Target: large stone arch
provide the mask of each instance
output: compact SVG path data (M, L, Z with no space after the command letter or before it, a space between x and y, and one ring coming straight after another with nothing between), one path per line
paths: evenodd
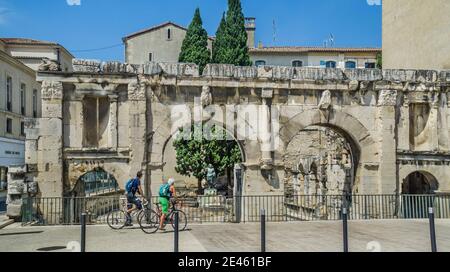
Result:
M163 125L157 128L154 132L149 144L149 148L150 152L148 157L151 183L151 191L154 192L159 185L164 176L166 178L165 174L166 159L165 157L167 149L179 129L187 126L191 126L192 122L186 122L179 124L177 128L171 127L171 118L169 117L162 123ZM246 140L239 140L232 132L227 129L225 123L211 120L207 123L210 125L216 125L225 130L227 134L233 138L237 143L241 152L242 162L244 165L247 163L248 151L246 147L250 146Z
M282 143L279 153L284 154L287 146L298 133L306 128L313 126L322 126L331 128L342 134L349 142L352 146L352 157L356 160L355 179L355 189L359 190L360 185L368 181L363 180L367 175L366 171L374 166L379 166L379 160L377 144L369 131L357 118L346 112L333 110L327 112L312 109L304 111L294 116L282 124L280 129L279 136ZM377 182L377 180L369 179L373 182Z

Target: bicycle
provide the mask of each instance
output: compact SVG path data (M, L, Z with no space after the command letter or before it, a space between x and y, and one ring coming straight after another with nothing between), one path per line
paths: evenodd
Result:
M144 212L138 215L138 221L141 228L144 233L151 234L157 232L159 229L160 224L160 220L162 213L161 205L158 203L154 205L156 205L157 211L151 210L153 209L148 209ZM177 208L175 203L173 203L165 220L164 225L170 224L175 230L175 213L178 213L179 217L179 230L182 231L186 230L187 226L187 217L185 213Z
M122 198L120 199L121 203L120 204L121 208L113 211L108 214L107 219L107 223L110 228L115 230L119 230L124 228L126 226L127 220L128 203L126 198ZM148 201L144 199L143 204L143 209L141 210L134 210L130 215L131 218L139 218L141 214L148 214L147 212L149 203Z

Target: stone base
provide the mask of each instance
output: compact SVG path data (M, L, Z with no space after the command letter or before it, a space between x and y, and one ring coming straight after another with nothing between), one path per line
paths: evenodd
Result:
M204 192L204 196L209 196L207 197L213 196L217 196L218 193L217 189L211 188L207 188L209 189L205 189Z

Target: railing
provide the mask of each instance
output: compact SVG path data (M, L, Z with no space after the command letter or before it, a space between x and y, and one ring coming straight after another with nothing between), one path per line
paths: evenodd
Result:
M328 220L340 220L342 215L342 208L347 207L349 220L394 219L428 218L428 207L435 207L435 218L450 218L450 195L314 195L267 195L265 196L236 196L228 199L222 196L201 196L194 198L186 198L178 199L177 207L186 213L189 223L259 222L261 209L264 209L266 213L265 217L267 222L303 221ZM86 212L88 216L87 220L88 224L105 224L107 215L113 210L122 209L120 195L110 196L77 198L73 197L55 198L29 198L24 200L22 216L24 224L51 225L63 225L80 224L80 217L82 212ZM158 197L151 197L151 204L158 203ZM234 203L240 203L240 207L236 207ZM157 206L151 206L155 211Z

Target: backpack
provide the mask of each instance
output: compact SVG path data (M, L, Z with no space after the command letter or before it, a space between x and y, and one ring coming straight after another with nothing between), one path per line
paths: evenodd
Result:
M163 186L162 184L160 188L159 195L161 197L165 197L170 198L170 185L168 184L163 184Z
M135 189L136 190L135 186L136 187L135 179L130 179L127 183L125 189L126 187L126 192L129 193L134 193Z

